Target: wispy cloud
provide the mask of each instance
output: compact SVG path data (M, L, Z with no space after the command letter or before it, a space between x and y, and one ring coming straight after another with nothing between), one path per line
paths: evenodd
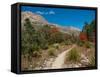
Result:
M55 14L55 12L51 10L50 12L49 10L49 14Z
M36 11L36 13L40 14L44 14L44 13L40 11Z
M56 13L52 10L46 12L40 11L36 11L37 15L38 14L44 15L42 14L49 15L47 14L51 15L54 15Z

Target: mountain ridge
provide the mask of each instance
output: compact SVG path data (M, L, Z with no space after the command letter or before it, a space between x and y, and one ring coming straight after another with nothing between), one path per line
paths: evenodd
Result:
M77 28L72 26L67 26L65 27L57 24L51 23L50 23L42 16L38 14L30 12L31 11L23 11L25 12L21 12L21 17L22 21L21 19L22 27L24 25L25 21L25 19L29 18L28 19L32 22L30 23L37 25L35 26L45 25L49 25L51 27L55 27L59 28L60 31L64 33L71 34L75 33L73 34L78 35L79 35L80 29Z

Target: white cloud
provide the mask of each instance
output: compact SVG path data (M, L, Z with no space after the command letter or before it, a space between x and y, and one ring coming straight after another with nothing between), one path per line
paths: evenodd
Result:
M47 12L40 11L36 11L37 14L41 14L41 15L45 14L46 15L50 14L51 15L55 14L55 12L51 10Z
M55 14L55 12L54 11L50 11L49 14Z
M36 13L40 14L44 14L44 13L40 11L36 11Z

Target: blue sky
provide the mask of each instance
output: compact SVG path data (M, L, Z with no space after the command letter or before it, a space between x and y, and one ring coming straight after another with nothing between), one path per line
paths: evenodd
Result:
M61 26L65 26L63 27L68 26L72 26L80 29L81 31L83 27L85 22L90 23L94 18L95 20L95 11L93 10L84 10L76 9L72 9L62 8L64 9L60 8L52 8L38 7L25 6L21 6L21 11L29 11L43 16L48 22L60 25Z

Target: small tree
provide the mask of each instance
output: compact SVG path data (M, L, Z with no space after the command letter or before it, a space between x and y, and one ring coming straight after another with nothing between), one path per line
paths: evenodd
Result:
M83 41L87 41L87 37L86 33L81 32L79 36L80 40Z

